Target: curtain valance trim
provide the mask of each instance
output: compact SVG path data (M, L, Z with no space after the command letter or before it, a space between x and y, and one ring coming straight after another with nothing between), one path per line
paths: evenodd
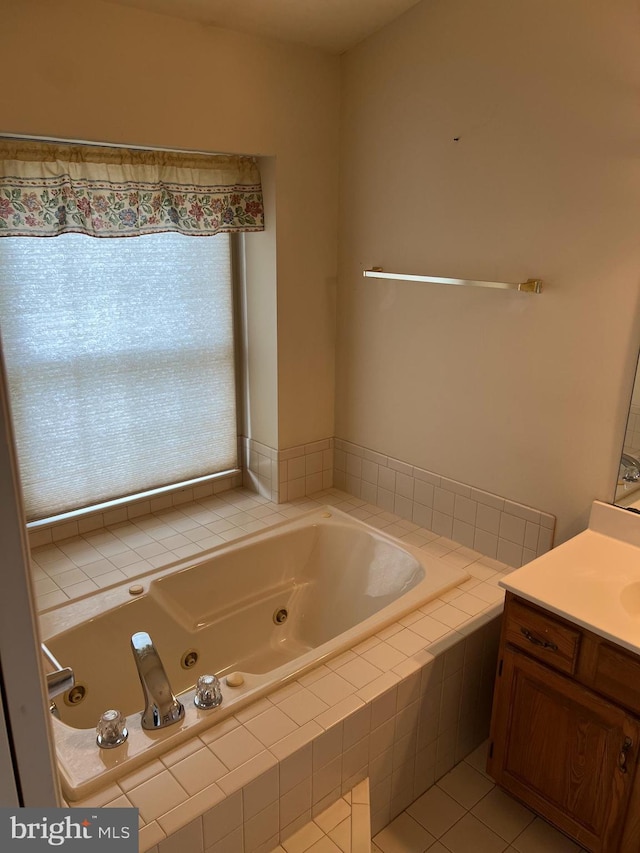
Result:
M130 148L115 146L87 145L76 143L60 143L0 138L0 159L27 162L43 162L91 163L121 165L132 165L169 166L194 169L219 170L228 173L243 166L247 168L257 168L255 157L247 155L225 154L202 154L187 152Z
M182 155L177 153L74 146L48 146L42 143L0 143L0 236L52 236L73 231L98 237L131 236L170 231L196 236L205 236L225 232L264 230L264 210L259 170L254 157ZM107 155L98 158L99 151Z

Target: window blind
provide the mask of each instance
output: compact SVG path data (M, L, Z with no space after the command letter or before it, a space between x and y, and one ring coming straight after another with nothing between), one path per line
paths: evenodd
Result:
M230 238L226 233L202 239L170 233L100 240L72 233L49 239L12 238L0 241L0 326L27 518L32 521L173 483L236 468L237 444Z

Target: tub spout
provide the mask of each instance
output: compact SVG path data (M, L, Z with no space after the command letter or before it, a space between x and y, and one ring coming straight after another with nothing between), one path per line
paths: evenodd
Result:
M142 714L142 729L153 730L173 724L183 719L185 713L183 705L179 702L173 693L159 655L148 633L144 632L136 632L131 638L132 649L143 691L145 703L145 708Z

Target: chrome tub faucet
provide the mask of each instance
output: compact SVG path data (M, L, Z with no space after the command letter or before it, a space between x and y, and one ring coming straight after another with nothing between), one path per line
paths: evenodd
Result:
M161 660L150 636L145 632L137 632L131 636L131 645L144 695L145 705L141 720L142 728L146 730L154 730L171 725L183 719L185 714L184 708L173 693L167 676Z
M619 473L619 480L623 482L638 482L640 479L640 461L629 454L623 453L621 459Z

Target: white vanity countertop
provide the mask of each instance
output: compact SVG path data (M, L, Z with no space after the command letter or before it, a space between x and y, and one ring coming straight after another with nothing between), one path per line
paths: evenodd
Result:
M640 515L595 501L587 530L508 575L500 583L504 588L640 655Z

